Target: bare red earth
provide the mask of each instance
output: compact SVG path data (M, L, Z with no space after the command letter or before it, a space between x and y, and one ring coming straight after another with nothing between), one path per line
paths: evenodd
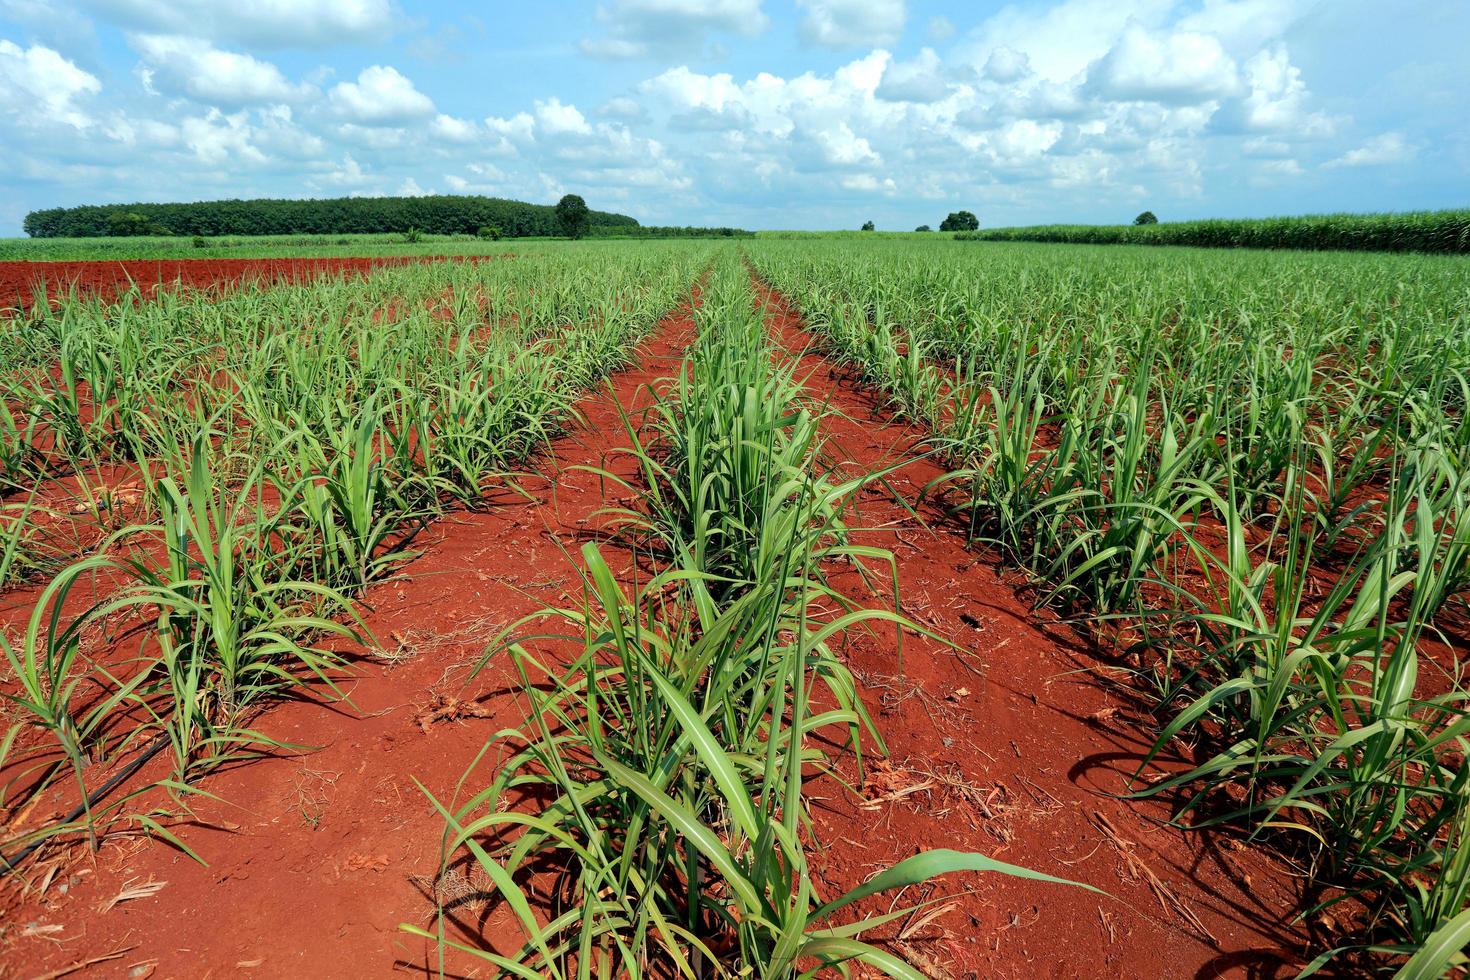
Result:
M80 295L112 299L136 284L146 297L163 287L208 288L250 281L266 283L299 282L324 275L364 275L376 268L428 261L479 261L483 256L462 257L299 258L205 259L54 262L0 262L0 309L30 306L38 288L43 286L52 301L74 289Z
M369 590L367 621L388 655L364 660L349 687L353 706L288 702L257 723L279 740L318 747L218 773L203 787L228 802L196 804L197 822L176 829L210 864L205 868L153 842L113 840L92 860L56 857L56 877L40 897L9 896L0 930L0 975L30 976L122 950L90 975L116 977L433 975L435 950L396 929L400 921L429 925L442 826L413 780L445 800L490 733L522 721L515 677L501 660L470 681L469 668L503 625L580 590L574 558L581 541L600 534L604 486L582 463L631 475L628 460L609 454L629 442L619 411L635 414L650 402L649 384L673 370L693 330L686 310L662 323L639 364L581 406L584 426L555 443L522 485L532 500L506 493L483 512L448 516L420 538L424 553L400 577ZM906 637L901 662L891 634L856 639L844 650L892 752L886 763L872 759L860 801L830 779L809 786L821 849L813 858L824 894L833 895L920 849L963 848L1097 886L1115 897L992 876L953 877L931 891L910 890L904 901L948 895L936 917L914 917L878 935L928 976L1289 976L1302 961L1303 935L1288 924L1296 898L1287 870L1230 842L1165 827L1166 806L1119 799L1150 730L1108 664L1060 624L1042 621L937 512L915 516L876 485L859 500L856 539L891 549L898 558L904 612L964 650ZM910 459L888 482L910 504L939 469L921 458L923 432L894 422L853 380L811 354L798 362L810 393L843 413L828 425L828 452L853 475ZM506 908L494 907L456 939L510 949L521 939ZM796 357L811 340L784 302L761 290L773 331ZM856 596L865 588L853 570L831 569L835 586ZM150 882L162 886L152 895L110 905L125 888ZM634 558L604 541L604 554L627 577ZM472 963L449 964L462 976Z

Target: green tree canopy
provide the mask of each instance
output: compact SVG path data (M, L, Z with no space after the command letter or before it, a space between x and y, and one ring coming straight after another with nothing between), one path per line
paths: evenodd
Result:
M1137 226L1158 224L1158 220L1155 214L1151 211L1146 210L1138 215L1132 223Z
M114 223L110 217L117 212L141 215L150 224L180 236L326 235L404 233L412 226L426 235L474 235L482 226L497 226L505 237L548 236L562 234L555 207L473 195L440 195L411 198L265 199L79 206L32 211L25 219L24 230L33 237L96 237L114 234L135 234L140 224L132 218ZM617 227L629 232L639 227L635 218L592 210L587 216L590 228Z
M572 239L579 239L586 234L589 223L589 210L583 198L574 194L564 195L556 206L556 217L563 234Z
M940 232L969 231L979 230L979 219L972 213L966 210L949 213L940 226Z

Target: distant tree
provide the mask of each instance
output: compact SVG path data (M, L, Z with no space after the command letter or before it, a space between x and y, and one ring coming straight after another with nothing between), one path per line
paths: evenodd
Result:
M1133 224L1137 226L1158 224L1158 220L1155 214L1151 211L1144 211L1134 219Z
M932 230L930 226L925 224L919 226L914 230L917 232L931 232Z
M477 237L483 240L500 240L502 236L502 231L498 226L492 225L486 225L480 227L477 232Z
M873 221L869 220L862 225L861 230L867 232L875 231L875 225Z
M979 219L971 212L963 210L950 213L940 225L940 232L967 231L974 231L979 229Z
M168 234L167 230L150 220L148 216L135 211L113 211L107 215L107 235L117 237Z
M582 197L572 194L567 194L556 204L556 216L558 224L564 235L573 239L579 239L586 234L589 223L589 209Z

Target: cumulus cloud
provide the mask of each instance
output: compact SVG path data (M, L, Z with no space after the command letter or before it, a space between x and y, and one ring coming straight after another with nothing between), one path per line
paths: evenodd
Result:
M252 141L252 128L245 113L226 114L217 109L213 109L203 116L186 118L180 124L181 141L200 162L216 166L230 160L258 164L266 162L267 156Z
M431 125L431 132L439 139L458 144L468 144L476 142L480 136L480 130L473 121L460 119L443 113L436 115Z
M84 129L91 125L93 119L77 104L82 100L101 91L102 86L97 78L51 48L35 45L24 49L9 40L0 40L0 108L15 114L22 123L48 122L59 123L78 129Z
M382 40L392 33L397 19L389 0L171 0L83 0L84 4L100 16L131 27L159 33L182 34L228 43L281 47L307 47Z
M643 106L637 100L627 96L619 96L608 100L604 105L596 111L599 116L630 121L643 120L647 114Z
M1383 166L1410 162L1418 151L1400 132L1390 131L1374 137L1362 145L1325 164L1326 168Z
M939 58L935 51L925 47L915 60L908 62L891 62L885 69L881 82L875 92L877 98L891 101L929 103L941 100L948 94L950 87L944 79Z
M1388 64L1380 92L1354 106L1355 120L1326 111L1346 103L1334 52L1308 32L1288 31L1315 0L1047 0L921 20L912 36L903 34L905 3L888 0L803 0L792 27L809 44L863 49L837 63L788 37L746 45L724 68L719 46L770 31L764 0L602 0L585 46L596 53L668 60L630 78L630 69L583 64L592 84L547 74L520 97L487 92L492 108L461 117L435 107L440 90L421 87L395 67L321 57L317 70L267 54L271 47L350 43L394 26L394 0L256 4L245 13L203 0L144 5L142 0L77 0L105 16L99 41L0 42L0 173L1 222L19 223L14 211L70 199L135 199L156 193L161 172L176 195L416 193L426 187L547 201L568 190L655 224L705 221L761 227L849 223L855 213L889 227L933 221L962 205L993 220L1106 219L1120 206L1203 213L1209 208L1286 207L1283 187L1319 208L1354 168L1394 166L1449 187L1443 169L1464 156L1445 114L1401 111L1406 92L1426 87ZM0 0L1 11L40 0ZM161 97L143 99L135 77Z
M598 8L597 18L607 32L602 36L582 39L580 49L591 56L612 59L640 58L701 48L710 34L721 32L752 38L766 30L770 21L763 11L761 0L612 0Z
M1026 54L1006 46L1000 46L991 51L984 65L982 74L986 79L1003 84L1018 81L1031 73L1030 62Z
M567 134L584 135L591 132L591 128L584 116L574 105L564 104L558 99L554 97L550 99L535 101L535 118L539 130L552 136Z
M802 38L810 43L835 48L890 45L897 41L902 32L906 17L905 0L797 0L797 5L805 11L799 27Z
M1190 104L1223 98L1238 92L1240 85L1237 66L1216 37L1187 31L1156 33L1134 27L1127 30L1111 50L1088 70L1088 80L1094 92L1110 99L1150 101L1166 104Z
M1108 53L1130 27L1163 27L1177 0L1066 0L1049 4L1009 4L979 25L957 54L977 67L985 65L994 51L1004 47L1025 56L1032 72L1043 79L1058 83L1070 81Z
M1315 138L1330 135L1335 127L1334 121L1323 112L1310 110L1311 97L1300 70L1292 64L1285 46L1280 45L1259 52L1246 61L1244 74L1249 94L1225 110L1220 121L1222 127L1234 126L1248 132L1290 133L1296 138Z
M204 40L176 35L133 34L128 40L148 66L146 78L150 87L162 84L167 90L224 108L263 103L291 102L308 97L315 91L311 86L291 83L275 65L245 54L221 50Z
M330 90L330 102L340 115L357 123L370 126L378 126L425 118L434 114L434 103L416 88L412 81L391 66L375 65L362 70L355 81L339 83Z

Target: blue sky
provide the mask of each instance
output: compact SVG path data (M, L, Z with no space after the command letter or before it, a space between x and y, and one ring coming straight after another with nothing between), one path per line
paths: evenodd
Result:
M1469 4L1460 0L1078 0L950 3L915 0L605 0L502 4L375 0L0 0L0 234L17 234L26 211L54 205L228 197L314 197L358 194L481 193L549 203L567 191L649 223L725 224L754 228L853 228L871 218L882 228L908 229L966 207L988 226L1064 221L1126 221L1145 207L1172 218L1470 206Z

